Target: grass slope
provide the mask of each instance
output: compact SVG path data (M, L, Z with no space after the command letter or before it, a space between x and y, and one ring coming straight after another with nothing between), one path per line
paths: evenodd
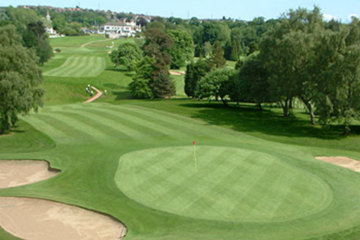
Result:
M105 63L104 59L100 57L86 56L71 56L59 67L51 70L44 73L44 76L48 76L69 77L93 77L99 75L103 71L105 67Z
M353 127L355 134L347 138L340 136L338 128L324 129L308 125L306 117L300 110L292 120L281 119L279 109L268 107L261 113L247 105L225 108L219 104L212 104L191 100L146 101L124 100L128 95L126 88L131 79L132 73L113 68L107 55L109 42L98 36L89 37L67 38L52 40L53 46L63 50L44 66L45 72L61 67L70 57L99 57L105 59L105 70L96 77L83 77L45 76L45 108L38 113L23 117L17 129L8 135L0 137L0 159L39 159L48 160L54 168L62 169L60 174L48 180L25 186L0 190L0 196L22 196L43 198L68 203L108 214L125 223L129 231L126 239L135 240L221 239L228 240L313 240L317 239L338 240L358 240L360 236L359 173L314 160L315 155L345 155L360 160L359 137L357 127ZM87 98L84 90L88 83L109 91L109 95L92 104L78 104ZM192 157L192 142L195 138L198 145L198 172L194 172L194 161ZM0 239L9 240L17 239L0 229ZM128 40L115 40L115 45ZM86 42L93 42L85 47L79 47Z

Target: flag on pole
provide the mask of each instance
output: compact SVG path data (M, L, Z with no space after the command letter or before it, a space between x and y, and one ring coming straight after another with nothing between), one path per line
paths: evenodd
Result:
M197 141L193 140L194 152L193 151L194 155L194 162L195 172L199 171L198 170L197 167L198 169L197 164L196 149L196 142Z

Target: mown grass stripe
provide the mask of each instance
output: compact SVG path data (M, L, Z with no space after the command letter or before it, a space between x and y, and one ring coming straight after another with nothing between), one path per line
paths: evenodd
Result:
M113 128L114 124L105 124L105 123L108 119L100 117L98 115L90 113L85 113L87 114L78 111L72 110L62 110L61 112L74 118L85 124L91 125L91 126L99 131L104 132L104 133L108 138L115 139L126 139L131 138L131 137L125 134L114 127Z
M60 131L67 135L69 140L68 142L80 143L79 138L82 139L91 139L90 135L75 128L71 125L70 125L66 122L60 120L54 116L48 114L42 113L43 114L36 116L40 119L55 127Z
M85 133L93 138L94 140L99 138L104 139L108 137L104 132L98 129L87 122L83 122L75 117L75 118L71 116L65 112L53 112L49 113L46 113L52 116L55 116L58 120L62 121L67 124L70 125L75 128L79 131Z
M80 108L75 108L80 110L81 111L88 111L98 116L99 116L103 117L106 124L114 124L115 128L117 129L125 134L131 138L136 139L140 141L147 141L152 139L157 136L161 135L163 134L160 134L156 131L152 129L140 126L138 124L120 117L120 116L113 112L100 109L90 108L86 109Z
M52 70L48 72L47 71L47 75L52 76L58 76L65 75L65 71L70 69L75 68L80 60L80 58L75 56L71 56L66 60L64 64L63 64L59 67Z
M79 61L79 63L75 65L71 69L67 69L65 74L62 75L71 76L76 76L74 77L81 76L78 72L85 68L86 70L88 66L91 65L91 59L95 57L78 57Z
M156 119L152 119L147 117L142 116L142 115L132 111L125 109L121 109L121 116L123 116L129 120L134 121L140 124L141 125L147 126L152 129L156 129L156 130L161 132L165 135L170 136L170 137L180 139L180 138L191 139L191 136L190 136L183 131L184 130L175 125L167 126L165 124L159 123ZM175 129L180 129L178 130L173 130Z
M209 169L212 169L217 166L214 164L218 159L224 152L224 150L218 151L211 149L205 153L204 157L211 157L212 159L206 167L200 171L196 172L194 171L189 171L189 175L180 179L176 182L172 181L173 186L170 190L169 188L166 193L158 197L157 202L162 202L162 203L166 202L166 204L162 206L170 209L174 206L180 207L188 204L189 202L201 197L203 190L199 188L199 184L195 183L198 181L208 174L209 174ZM161 176L167 179L167 175L172 174L169 172ZM183 195L188 195L193 196L190 198L184 198ZM190 186L194 184L195 189L186 187L186 186ZM164 196L168 200L164 201ZM205 188L208 186L200 186Z
M61 131L52 124L50 124L44 119L38 116L41 114L37 114L30 117L27 117L23 119L41 132L47 135L51 138L56 142L67 142L71 136L62 131Z
M128 112L117 112L113 110L105 109L99 109L96 107L97 111L104 112L114 115L126 121L131 122L137 125L138 126L142 126L143 128L147 128L154 132L156 132L160 133L165 136L171 138L181 139L182 138L189 138L189 136L184 133L165 127L160 124L143 119L140 117Z
M157 119L160 121L165 121L177 127L185 130L190 129L191 137L195 132L197 136L206 136L212 138L219 139L227 141L232 141L235 139L239 142L239 136L233 134L224 134L225 129L218 129L208 125L204 125L204 123L196 122L192 119L171 113L151 108L148 108L136 105L122 105L120 106L111 106L111 108L125 108L134 111L138 111L142 113Z

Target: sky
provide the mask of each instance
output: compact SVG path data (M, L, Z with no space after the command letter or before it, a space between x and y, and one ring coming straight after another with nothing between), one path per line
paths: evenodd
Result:
M257 1L245 0L171 0L79 0L0 0L0 6L35 5L42 5L58 7L74 7L78 5L82 8L109 10L120 12L129 12L167 17L171 16L185 18L191 17L204 18L222 18L223 16L236 19L251 20L255 17L265 17L266 19L277 18L289 9L294 9L301 7L312 9L314 5L319 6L326 20L333 18L344 22L348 22L352 16L360 16L360 0L285 0L255 0Z

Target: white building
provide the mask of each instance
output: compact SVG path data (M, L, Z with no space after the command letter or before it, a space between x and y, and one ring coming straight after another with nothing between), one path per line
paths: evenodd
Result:
M130 22L132 23L108 23L103 26L103 27L105 34L106 37L111 38L131 37L135 37L137 32L141 32L141 26L136 24L135 22Z
M46 21L45 25L45 29L49 36L49 38L63 37L63 35L60 35L53 29L52 24L51 18L49 14L49 11L47 11Z

